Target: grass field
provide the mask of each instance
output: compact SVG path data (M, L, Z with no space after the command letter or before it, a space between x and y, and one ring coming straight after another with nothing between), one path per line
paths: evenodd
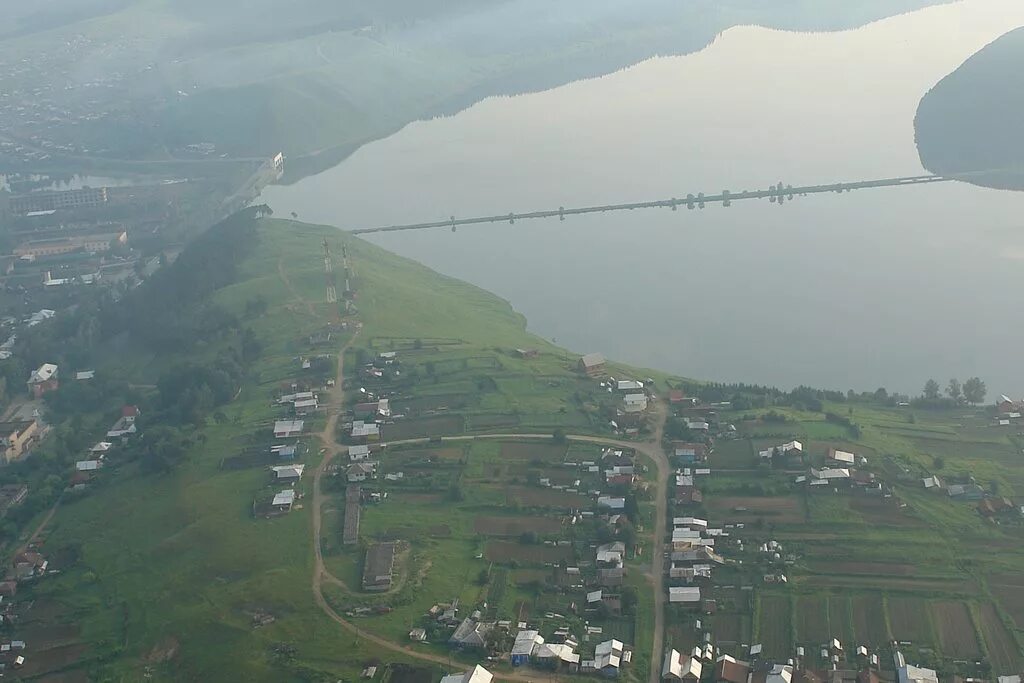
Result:
M265 220L254 252L241 264L239 281L217 292L216 301L230 311L241 311L257 293L268 301L266 314L247 321L264 344L264 353L250 368L251 377L235 400L221 409L225 417L201 427L202 438L182 465L166 475L142 475L135 466L109 467L90 494L61 506L48 529L45 548L76 547L79 559L28 592L41 623L24 622L38 642L33 673L86 664L105 681L207 680L288 681L353 679L371 659L400 663L410 659L363 643L358 647L314 605L311 597L310 475L322 456L314 439L303 458L308 474L298 483L299 500L290 514L272 519L252 518L253 498L272 490L265 464L247 454L270 445L269 425L281 415L271 399L301 373L295 357L308 351L307 336L343 315L339 305L325 303L320 242L340 239L336 230ZM514 570L545 572L544 563L569 560L588 551L593 528L564 531L561 517L548 511L589 501L576 494L539 487L535 480L545 466L563 470L567 447L509 442L396 450L382 471L406 471L407 477L391 489L389 499L364 511L361 537L365 540L395 538L412 543L395 589L396 610L363 623L401 642L413 621L435 602L459 598L469 605L491 596L495 614L548 611L535 587L548 579L512 580ZM399 435L453 434L468 429L550 430L560 425L593 432L596 421L573 393L587 390L562 351L525 332L525 321L502 300L359 241L350 240L350 257L358 266L360 342L394 348L398 339L425 340L417 365L455 354L434 379L407 388L409 421L392 425ZM359 586L363 549L340 546L343 494L333 488L326 500L323 547L328 570L349 586ZM105 368L146 384L177 360L126 347ZM634 618L621 617L609 626L649 641L649 604ZM323 591L338 609L388 600L350 594L333 583ZM470 398L461 416L431 415L455 394L447 387L461 387ZM572 541L569 546L523 545L518 537L528 530ZM509 565L480 585L479 576L495 560ZM457 481L466 497L454 507L446 492ZM510 351L518 347L539 349L538 358L519 359ZM574 459L596 459L600 450L574 447ZM46 601L61 607L48 621L42 618ZM254 629L255 614L271 615L273 622ZM57 618L69 629L46 634ZM307 430L319 429L323 418L311 418ZM348 337L336 335L334 355ZM216 344L201 352L216 355Z

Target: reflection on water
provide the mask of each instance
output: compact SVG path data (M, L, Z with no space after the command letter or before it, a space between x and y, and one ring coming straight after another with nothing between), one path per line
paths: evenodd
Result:
M529 318L531 329L566 346L703 378L863 389L918 390L928 377L982 375L992 391L1024 393L1024 367L1005 363L1006 340L1020 336L1024 323L1015 315L1024 197L955 183L807 197L780 207L764 201L694 212L639 212L506 226L375 237L387 248L497 292ZM621 72L534 95L486 100L457 116L413 124L391 138L366 146L342 165L292 186L268 188L264 197L279 213L295 211L306 220L353 227L575 205L685 196L687 192L754 189L782 180L793 185L922 173L913 140L913 116L922 94L975 51L1024 20L1024 5L1008 0L969 0L904 15L841 34L797 34L745 26L727 31L709 49L684 57L654 59Z

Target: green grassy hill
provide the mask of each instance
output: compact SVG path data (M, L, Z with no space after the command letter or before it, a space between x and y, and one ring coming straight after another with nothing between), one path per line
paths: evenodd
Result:
M39 583L32 592L37 600L55 604L56 619L80 629L81 665L100 680L137 681L145 672L157 680L292 681L353 679L366 663L385 654L341 630L315 607L311 591L313 557L309 503L312 474L320 459L318 440L310 436L300 440L308 449L299 508L276 520L252 517L254 499L272 494L266 464L246 464L244 455L269 448L271 421L284 415L271 401L293 381L304 377L298 358L315 352L336 355L352 334L340 329L344 305L327 303L321 243L327 238L340 271L342 236L336 229L268 219L259 223L256 247L241 261L237 281L218 290L211 301L227 313L242 316L264 345L264 353L250 366L238 397L206 418L186 459L169 473L146 473L137 462L119 463L117 452L83 495L71 497L61 505L45 533L45 548L79 557L60 575ZM464 405L451 432L486 431L496 428L549 432L555 428L600 432L606 427L580 392L588 390L572 369L576 358L525 331L525 320L502 299L350 237L345 240L358 289L358 317L363 326L349 359L377 348L405 347L422 355L416 364L437 364L434 376L422 371L423 389L406 396L459 396ZM123 374L145 385L179 363L212 360L235 340L222 338L183 353L148 351L135 344L121 344L98 370ZM330 322L336 325L333 341L313 350L307 338ZM259 298L266 302L265 313L245 318L247 303ZM513 357L515 347L537 349L541 355L528 361ZM254 614L273 614L274 623L254 629ZM314 431L323 428L323 417L306 419ZM334 535L325 538L325 549L338 543ZM403 661L392 652L385 661Z

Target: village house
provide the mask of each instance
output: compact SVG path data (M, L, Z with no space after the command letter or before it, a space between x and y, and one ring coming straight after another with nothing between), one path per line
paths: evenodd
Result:
M595 648L594 660L586 660L581 663L581 668L584 673L596 672L606 677L618 677L622 664L630 662L633 655L620 640L612 639L598 644Z
M702 673L702 662L690 656L683 657L676 649L671 649L665 655L662 673L662 681L685 681L689 683L699 683Z
M270 505L273 512L282 513L290 511L294 503L296 495L294 489L285 489L274 496Z
M641 392L644 392L644 384L635 380L618 380L615 384L615 390L629 394Z
M543 643L535 648L533 657L538 668L557 669L565 667L572 671L578 667L581 658L575 651L576 643L570 640L560 643Z
M981 501L984 497L984 490L980 485L973 484L952 484L947 487L947 492L950 497L962 500L973 501Z
M942 490L943 487L943 483L938 476L933 475L922 479L923 486L927 490Z
M673 454L680 464L695 464L699 462L704 462L707 458L707 449L706 445L701 443L679 442L672 442Z
M597 505L600 507L606 507L615 510L621 510L625 508L625 498L621 497L605 496L600 496L597 500Z
M34 442L38 440L39 430L38 423L34 420L0 422L0 448L2 452L4 462L8 463L20 459Z
M304 427L304 420L276 420L274 426L274 438L287 438L298 437L303 433Z
M348 447L348 453L350 461L354 462L368 459L370 455L370 449L368 445L353 445Z
M305 464L294 464L292 465L272 466L273 477L276 482L284 482L286 483L298 481L301 477L303 473Z
M271 446L270 451L277 459L284 460L295 460L297 453L297 448L295 444L279 444Z
M107 438L123 438L137 433L137 418L140 412L137 406L131 405L127 405L122 407L121 415L117 422L107 431Z
M352 439L363 443L372 442L380 441L380 429L378 423L358 421L353 421L350 433Z
M772 448L759 451L759 458L763 461L771 461L776 454L785 457L794 456L802 456L804 451L803 443L794 440Z
M528 664L537 646L544 643L544 638L540 636L538 631L534 630L520 630L516 636L511 652L511 664L515 667Z
M596 353L591 353L581 357L578 364L579 369L588 376L593 377L600 376L605 374L606 362L602 354Z
M689 430L697 432L702 432L707 433L710 429L710 423L704 419L696 418L697 419L688 418L686 421L686 425Z
M477 665L472 670L458 674L450 674L443 677L439 683L491 683L493 676L491 673L481 666Z
M623 398L624 411L626 414L639 413L645 411L648 406L648 398L645 394L638 393L634 394L626 394Z
M408 635L410 640L414 642L425 642L427 639L427 634L425 629L420 627L415 628L411 629Z
M58 366L50 363L45 363L31 373L27 383L28 390L33 399L40 399L45 393L59 389Z
M515 355L521 359L530 359L539 357L539 351L536 349L530 349L517 348L515 351Z
M84 460L82 461L77 461L75 467L76 471L81 472L91 472L99 470L102 466L102 460Z
M25 581L42 575L46 573L48 566L48 561L38 552L33 550L29 550L17 554L13 562L14 574L15 579L19 581Z
M830 447L827 458L828 464L832 466L841 468L848 467L854 467L857 463L857 457L855 454Z
M363 482L374 476L376 472L376 468L374 464L366 462L358 462L349 466L346 471L347 481L351 483Z
M494 629L496 623L490 622L483 622L468 616L459 625L449 640L449 644L453 647L461 649L468 648L484 648L488 634Z
M818 469L812 468L810 471L811 477L816 480L821 480L836 483L849 480L851 476L850 470L846 468L834 468Z
M996 403L999 414L1024 413L1024 401L1014 401L1005 395L1001 395L999 401Z
M676 604L686 608L691 608L696 609L700 607L701 599L700 587L682 586L673 586L669 588L669 600L670 604Z
M602 545L597 547L595 559L602 566L611 566L621 568L624 564L623 559L625 552L625 544L620 541L616 541Z

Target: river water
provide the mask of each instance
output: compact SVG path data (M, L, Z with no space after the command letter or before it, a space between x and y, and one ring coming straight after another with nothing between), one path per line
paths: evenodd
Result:
M494 226L374 236L377 244L506 297L528 319L530 330L580 352L598 351L616 359L704 379L865 390L918 392L928 378L982 376L991 393L1024 393L1024 364L1016 359L1016 345L1024 330L1018 295L1024 258L1024 194L995 191L958 183L941 184L809 196L783 205L749 202L697 211L653 210ZM1024 22L1024 4L1014 0L969 0L910 13L841 33L793 33L746 26L730 29L699 54L650 60L610 75L531 95L487 99L452 117L414 123L389 138L367 145L337 167L291 186L267 188L263 198L281 215L295 210L303 220L354 228L494 213L676 197L692 193L763 188L780 180L795 185L921 174L912 125L918 102L929 88L987 43Z

